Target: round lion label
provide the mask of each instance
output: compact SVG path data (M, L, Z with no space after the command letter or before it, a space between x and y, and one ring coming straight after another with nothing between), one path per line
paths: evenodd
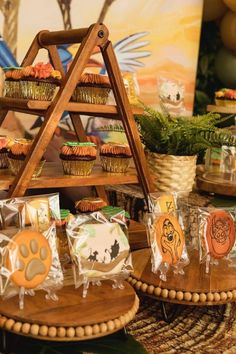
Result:
M206 239L208 247L208 251L210 255L214 258L222 258L228 255L232 249L234 245L235 241L235 229L234 222L232 218L229 213L223 210L218 210L210 213L207 219L206 235Z

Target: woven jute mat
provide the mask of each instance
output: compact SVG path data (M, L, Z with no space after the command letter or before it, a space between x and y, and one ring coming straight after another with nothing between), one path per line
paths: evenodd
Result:
M141 297L141 303L140 308L135 318L127 327L128 333L134 336L136 340L142 343L149 354L182 354L186 353L201 354L223 354L236 354L236 303L219 306L209 307L203 306L189 306L179 305L177 314L170 324L163 321L159 302L155 300L145 297ZM172 308L167 303L167 310L171 312Z

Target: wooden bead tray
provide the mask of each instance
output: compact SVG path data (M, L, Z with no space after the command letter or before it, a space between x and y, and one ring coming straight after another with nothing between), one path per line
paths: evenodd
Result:
M236 267L228 267L226 262L224 260L220 261L220 265L213 268L210 275L205 274L205 264L199 264L199 258L197 252L194 251L189 255L190 259L190 264L184 268L185 275L177 275L170 271L167 275L167 281L165 282L160 279L158 274L151 273L151 250L148 248L132 252L132 258L134 271L127 281L137 290L162 301L190 305L197 305L201 306L206 305L218 305L236 301Z
M124 284L124 289L112 289L112 283L109 281L104 281L101 286L90 286L87 297L82 299L82 288L76 289L72 286L66 286L58 291L59 301L45 300L45 292L39 290L34 297L27 296L25 300L25 306L24 310L20 310L18 304L18 297L16 296L8 300L0 300L0 328L21 335L28 336L43 340L64 341L77 341L91 339L104 336L110 334L119 330L129 323L134 317L139 307L139 300L131 286L126 281Z

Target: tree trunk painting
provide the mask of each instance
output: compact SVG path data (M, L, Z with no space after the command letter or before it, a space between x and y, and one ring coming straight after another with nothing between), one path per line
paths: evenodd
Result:
M1 0L0 3L0 9L2 12L4 17L3 36L4 39L14 55L16 58L17 48L17 38L18 18L18 14L20 2L20 0Z

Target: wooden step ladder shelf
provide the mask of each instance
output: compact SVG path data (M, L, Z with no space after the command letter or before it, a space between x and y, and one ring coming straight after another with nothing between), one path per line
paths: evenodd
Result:
M46 111L52 103L51 101L41 101L22 99L16 99L5 97L0 97L0 107L4 109L8 109L13 111L26 113L30 114L41 115L45 115ZM117 109L116 105L103 105L91 104L83 103L69 102L65 108L66 111L71 112L76 112L82 115L99 116L106 118L113 119L120 119ZM140 114L144 111L140 108L136 107L132 107L132 114Z
M30 180L28 188L32 189L41 188L54 188L67 187L90 186L102 186L105 184L131 184L138 183L138 179L137 174L135 168L130 168L127 173L122 174L116 174L102 171L101 166L96 166L94 167L91 175L87 176L78 176L64 175L61 164L50 162L46 162L43 168L41 176ZM3 169L0 172L0 190L5 190L9 189L15 179L13 175L9 175L9 170Z
M96 23L87 28L74 30L50 32L45 30L38 33L32 43L21 65L22 67L33 64L39 50L43 48L47 50L52 63L55 69L60 71L62 75L62 82L58 92L51 101L38 101L8 98L4 97L0 98L0 125L4 120L9 110L44 116L44 121L38 133L35 137L31 148L26 158L23 166L18 176L13 179L5 176L2 183L10 186L9 197L22 196L28 188L36 188L38 181L41 188L54 186L58 187L90 185L100 186L109 183L119 184L140 182L146 199L148 195L153 189L143 149L133 114L143 112L139 109L130 106L123 81L111 43L108 39L108 30L104 25ZM80 115L91 115L121 120L131 149L137 173L136 177L132 171L130 177L126 174L115 177L107 174L94 173L91 177L82 178L57 175L55 170L50 183L50 173L46 172L46 178L43 176L36 180L31 179L36 166L40 161L46 149L52 138L64 111L69 112L77 137L79 141L86 141L86 135L82 123ZM79 79L82 74L95 47L99 47L102 55L111 85L116 105L97 105L71 102L71 97ZM57 49L57 44L68 44L81 43L67 74L65 73ZM103 194L101 187L97 188L98 193Z
M133 114L140 113L140 109L133 109L130 105L112 45L108 38L108 29L102 24L96 23L87 28L57 32L42 31L37 34L30 47L21 65L23 67L30 65L34 62L39 50L43 48L47 50L52 64L62 75L62 83L54 98L50 102L7 98L5 97L0 98L0 124L3 123L8 111L14 111L44 116L44 120L34 140L30 150L17 177L10 176L6 170L0 171L0 189L9 189L9 197L23 196L28 188L48 188L92 186L96 187L98 195L104 197L105 193L103 185L110 184L141 183L145 199L153 189L143 149ZM64 111L68 111L76 134L79 141L87 141L80 115L93 115L99 117L118 119L122 122L132 152L135 168L130 168L126 174L114 174L102 172L101 166L95 167L91 175L85 177L64 175L61 166L51 163L46 163L46 167L43 167L42 175L38 178L32 179L34 171L44 154L52 138ZM48 320L48 305L38 292L33 300L37 308L47 314L47 318L43 326L43 330L47 323L48 333L51 326L54 332L58 330L58 335L53 336L41 336L42 339L61 340L81 340L105 335L121 329L133 318L138 308L138 300L132 287L126 283L123 290L118 290L115 295L106 284L98 289L92 289L88 294L88 299L79 300L76 289L64 286L59 304L52 304L52 318ZM100 49L108 75L115 101L115 105L95 105L71 102L71 97L78 82L95 47ZM15 303L14 310L11 306L12 301L5 303L0 300L0 328L23 335L35 336L31 329L37 327L37 333L36 337L40 338L41 318L33 320L31 309L26 317L18 311L18 303ZM67 73L65 73L58 53L57 44L81 43ZM66 314L70 313L76 315L71 320L61 323L66 319L60 307L65 309ZM21 323L20 329L26 324L30 330L26 333L14 327L15 322ZM74 309L68 311L65 304L71 304L72 295L75 300ZM62 325L64 334L61 338L61 329ZM86 334L80 338L81 331ZM26 313L29 308L26 301Z

